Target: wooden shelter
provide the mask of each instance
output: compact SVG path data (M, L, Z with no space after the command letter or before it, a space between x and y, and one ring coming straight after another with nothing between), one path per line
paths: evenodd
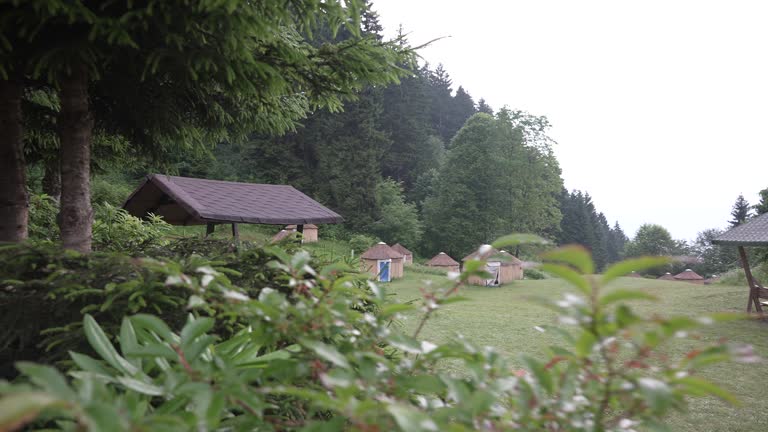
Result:
M691 269L687 269L682 272L674 276L674 280L678 281L682 281L697 284L704 284L704 278L692 270Z
M522 261L513 255L505 251L500 251L488 245L485 245L476 251L463 258L462 261L475 260L482 260L486 261L486 270L490 275L490 279L485 279L475 276L469 278L468 283L483 286L497 286L505 284L515 280L519 280L523 279L523 274ZM485 250L481 254L479 250Z
M399 243L394 244L391 248L404 255L404 265L411 265L413 262L413 253Z
M429 267L437 268L445 270L447 272L451 271L458 272L460 267L460 263L456 261L444 252L440 252L425 264Z
M748 258L745 247L761 247L768 246L768 213L755 217L742 224L727 231L714 239L711 243L721 245L737 246L740 257L741 263L745 273L749 290L748 295L748 299L747 312L751 312L754 307L757 312L762 314L763 310L762 308L761 299L768 299L768 291L752 274Z
M674 281L675 279L673 275L669 272L666 272L665 274L657 278L659 280L665 280Z
M310 243L317 242L319 237L319 229L317 225L313 224L306 224L303 228L302 243ZM293 224L285 227L285 230L292 232L297 232L297 224Z
M369 249L361 255L361 263L363 270L372 274L380 282L389 282L393 279L399 278L403 276L404 256L390 247L383 242L380 242Z
M305 225L323 223L341 223L343 218L291 186L244 183L152 174L129 196L122 208L137 217L145 217L150 213L160 216L170 225L207 225L206 235L213 233L217 224L231 224L234 237L238 238L238 223L280 225L295 224L297 232L303 232Z

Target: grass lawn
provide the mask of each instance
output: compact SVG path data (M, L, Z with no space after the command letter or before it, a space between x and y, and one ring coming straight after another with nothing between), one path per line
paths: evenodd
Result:
M420 336L428 340L444 341L459 333L480 344L494 346L504 354L515 364L520 353L543 356L548 346L561 343L555 335L538 332L533 327L540 324L556 324L554 312L528 301L529 297L538 295L559 296L570 289L559 279L520 281L500 288L472 287L464 288L462 294L470 300L449 305L438 311L426 325ZM693 399L688 412L670 417L669 424L674 431L768 431L768 364L728 364L714 365L705 371L704 376L734 393L742 403L739 407L731 406L713 398ZM637 310L647 314L696 316L702 314L720 311L742 312L746 306L746 287L719 285L700 285L632 278L622 278L613 285L619 287L641 289L658 297L660 301L653 303L636 303ZM721 337L734 341L750 343L761 357L768 358L768 323L754 320L745 320L720 324L700 330L702 340L714 340ZM405 277L388 285L388 291L400 302L418 299L425 280L438 284L448 283L446 277L406 271ZM684 342L667 348L677 359L691 346ZM420 315L414 312L404 320L405 329L412 332ZM445 368L452 369L459 365L447 364Z

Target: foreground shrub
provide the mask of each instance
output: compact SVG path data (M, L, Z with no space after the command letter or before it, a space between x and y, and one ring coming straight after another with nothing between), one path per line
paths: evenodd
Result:
M273 266L288 274L290 293L264 288L256 298L234 287L213 283L219 275L214 271L176 276L193 294L189 299L190 314L183 326L170 325L153 316L141 314L124 318L118 331L107 331L90 314L83 319L83 328L96 356L72 354L71 380L52 368L23 362L18 365L27 382L0 386L0 430L20 428L38 419L59 430L108 430L183 431L191 430L414 431L522 430L627 431L642 428L663 429L661 421L671 410L684 408L688 396L714 395L732 401L730 394L696 376L697 369L737 354L744 360L755 359L748 348L733 349L721 343L697 348L677 360L661 355L660 348L691 330L725 317L687 318L640 317L625 302L629 300L653 300L642 291L604 290L604 286L629 271L657 266L665 260L643 258L613 265L600 277L592 276L595 267L584 249L568 248L547 253L542 270L567 280L576 290L559 299L543 301L560 316L560 326L547 330L561 333L565 342L542 360L522 355L523 370L512 369L498 352L461 338L440 345L419 338L422 328L441 306L461 299L455 295L471 275L482 275L483 261L467 261L464 273L451 285L424 291L421 317L413 334L404 334L389 324L399 313L416 306L386 303L384 289L371 283L370 290L360 290L352 282L366 276L343 275L336 266L315 272L305 251L291 256L280 252ZM215 332L216 320L205 315L210 308L225 310L251 324L233 336L223 338ZM462 363L464 374L456 375L437 366L448 359ZM378 306L378 314L358 309L364 301ZM493 246L502 247L520 239L509 238Z
M54 363L69 359L68 351L90 352L90 348L81 330L83 313L91 313L110 334L116 334L123 316L138 313L151 313L157 315L174 327L182 325L188 315L184 308L194 293L188 289L185 277L199 277L201 282L244 286L248 295L257 296L262 288L269 286L273 289L290 292L289 279L282 269L267 265L276 258L269 251L258 249L243 251L238 255L224 254L212 259L193 254L179 257L174 254L173 242L166 257L136 258L117 253L97 252L86 255L63 250L53 244L24 244L0 248L0 282L3 288L0 292L0 327L4 329L0 340L0 376L14 376L13 361L32 360L48 363ZM212 316L218 311L208 310Z

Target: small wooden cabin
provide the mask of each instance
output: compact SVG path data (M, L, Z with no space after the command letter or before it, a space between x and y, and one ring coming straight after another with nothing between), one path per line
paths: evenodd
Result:
M455 272L459 272L460 264L444 252L439 253L425 264L430 267L442 269L448 272L452 271Z
M380 282L389 282L393 279L399 278L403 276L404 260L404 256L387 245L382 241L369 249L361 255L361 263L363 270L372 274Z
M284 240L290 236L295 231L290 231L286 229L282 229L282 230L273 236L271 240L271 243L278 243Z
M523 279L523 272L522 261L513 255L505 251L500 251L488 245L485 245L476 251L463 258L462 261L475 260L482 260L486 261L486 271L491 275L489 279L483 279L476 276L470 277L468 281L470 284L482 286L500 286L515 280L519 280ZM483 253L479 252L483 249Z
M318 226L313 224L305 224L303 227L303 232L302 243L310 243L318 241ZM289 225L284 229L293 232L297 231L297 225Z
M674 280L687 282L697 284L704 284L704 278L696 273L690 269L686 269L686 270L674 276Z
M413 253L399 243L394 244L391 248L404 255L404 265L408 266L412 264L413 262Z
M669 272L666 272L665 274L657 278L659 280L667 280L674 281L675 279L673 275Z

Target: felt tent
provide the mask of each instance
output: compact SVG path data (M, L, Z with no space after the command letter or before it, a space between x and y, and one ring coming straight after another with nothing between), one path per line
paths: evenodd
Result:
M403 276L404 256L387 245L383 241L366 250L361 256L361 263L363 270L368 272L375 276L377 281L384 282L388 282L392 280Z
M451 271L458 272L459 270L460 264L448 255L443 252L440 252L425 264L429 267L437 268L445 270L446 272Z
M505 284L515 280L523 279L523 274L522 261L513 255L505 251L500 251L488 245L484 245L476 251L463 258L462 261L475 260L482 260L486 262L486 270L490 275L490 279L485 279L475 276L470 277L468 281L471 284L483 286L497 286Z

